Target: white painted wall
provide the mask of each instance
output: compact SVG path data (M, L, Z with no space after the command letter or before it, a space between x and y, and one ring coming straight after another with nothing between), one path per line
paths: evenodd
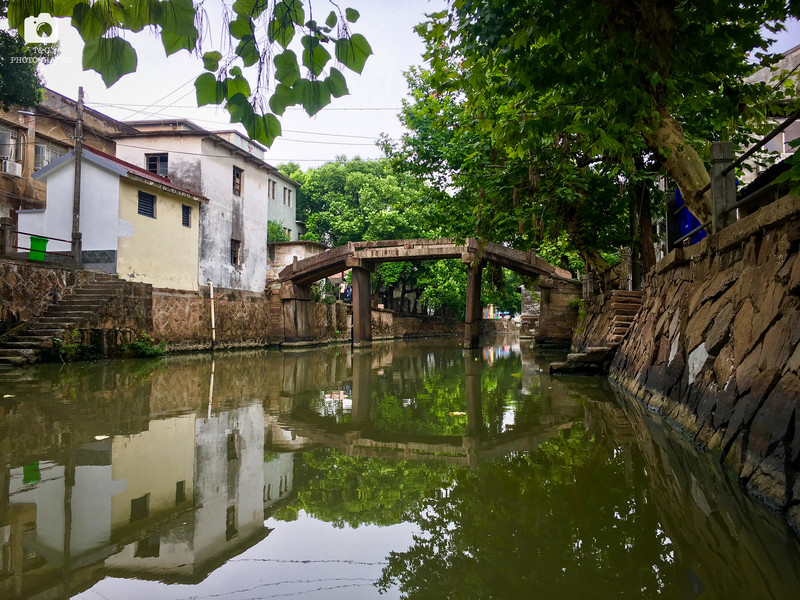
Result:
M117 241L119 224L119 175L84 159L81 172L81 196L80 227L83 250L117 250ZM39 214L25 211L19 213L18 229L22 231L71 241L72 233L73 191L74 185L74 162L70 160L48 174L46 179L47 191L47 202L43 220ZM71 243L50 241L47 247L47 251L70 251ZM20 246L29 247L29 236L20 236Z

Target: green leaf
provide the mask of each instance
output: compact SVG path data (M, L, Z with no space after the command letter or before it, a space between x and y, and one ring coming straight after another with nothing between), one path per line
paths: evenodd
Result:
M230 33L234 38L241 39L248 35L253 36L253 24L250 18L240 16L240 17L229 23L229 29Z
M198 34L194 24L194 20L196 15L192 0L172 0L168 2L159 2L157 7L160 12L160 17L155 20L162 26L162 32L167 31L178 36L190 38L196 38ZM107 10L105 2L98 2L93 5L103 10ZM155 8L151 4L151 11Z
M115 36L108 38L99 38L87 41L84 47L82 61L84 70L92 69L100 73L103 80L108 88L124 75L135 71L137 67L137 55L130 43L119 37Z
M255 115L244 123L245 127L250 138L266 145L271 146L275 139L282 134L281 125L277 118L271 114L267 114L262 116Z
M342 73L336 68L330 68L330 75L323 80L334 98L338 98L349 94L345 79Z
M226 86L224 82L220 82L210 73L203 73L194 81L198 106L202 106L210 104L221 104L226 96Z
M321 74L325 65L330 61L331 57L330 53L324 48L316 37L310 36L305 36L301 39L304 49L302 56L303 65L307 68L316 76Z
M239 74L233 78L229 78L226 80L227 86L227 95L228 99L238 94L242 94L248 99L251 93L250 86L247 80ZM231 70L232 75L234 71L239 68L235 68ZM238 73L241 73L240 69Z
M301 104L309 116L313 116L326 106L331 103L331 92L323 81L307 81L302 93L302 100Z
M356 10L352 8L345 8L345 16L348 22L354 23L360 18L360 13Z
M367 59L372 53L372 49L362 34L354 34L348 39L338 39L336 42L336 58L344 65L348 68L360 74L362 72Z
M285 50L284 52L275 56L273 60L276 69L275 76L277 80L289 86L293 85L301 75L297 59L297 55L291 50Z
M261 15L267 6L267 3L259 0L236 0L232 6L233 9L238 15L256 18Z
M335 26L337 22L337 17L334 11L333 12L332 10L326 19L326 25L331 28Z
M274 18L280 23L287 26L290 22L301 26L305 21L305 16L302 2L299 0L282 0L276 4L274 12Z
M219 62L222 58L222 54L217 51L211 51L203 54L203 58L204 68L209 71L214 72L218 70L219 66Z
M277 115L283 115L287 106L295 104L293 91L290 85L283 83L279 83L276 87L274 92L269 101L270 110Z
M295 30L294 25L290 22L283 24L279 21L274 19L269 22L267 31L269 42L276 42L286 49L293 38L295 34Z
M230 96L227 100L225 108L230 114L231 122L235 122L244 123L253 113L253 109L247 97L240 93L237 93Z
M245 35L241 40L237 46L235 52L242 60L245 67L251 66L260 61L260 55L256 46L253 36Z
M197 42L197 36L189 37L179 35L162 29L161 35L162 43L164 47L166 55L169 56L181 50L186 50L190 52L195 49Z
M110 24L104 14L85 2L81 2L75 5L72 15L71 24L76 29L84 40L88 40L101 37L109 28Z

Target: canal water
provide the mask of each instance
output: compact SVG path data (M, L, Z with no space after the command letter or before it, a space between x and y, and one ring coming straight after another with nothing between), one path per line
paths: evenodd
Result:
M79 598L83 600L324 598L502 599L541 598L797 598L800 590L800 553L797 540L778 517L747 497L715 461L657 417L621 397L602 377L549 377L548 362L564 358L509 339L494 340L476 351L463 351L453 339L375 344L369 351L334 346L296 351L258 351L179 356L158 360L44 366L0 372L0 598Z

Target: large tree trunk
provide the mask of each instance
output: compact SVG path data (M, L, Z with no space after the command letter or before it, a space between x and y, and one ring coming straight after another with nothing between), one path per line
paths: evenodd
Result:
M661 163L680 190L685 204L702 224L711 220L711 196L710 189L700 195L700 191L710 183L710 177L706 168L697 152L687 142L682 128L665 107L659 107L658 116L653 118L642 130L642 134L649 148L658 156Z
M586 239L580 225L579 209L577 205L573 205L564 211L563 217L567 232L572 242L579 253L588 265L595 273L601 282L605 290L615 287L618 281L618 276L612 272L611 268L608 263L602 256L599 251L592 246Z
M641 246L641 271L644 276L655 266L656 258L654 240L652 230L652 220L650 206L651 201L650 190L647 186L643 184L643 194L640 199L639 214L639 227Z

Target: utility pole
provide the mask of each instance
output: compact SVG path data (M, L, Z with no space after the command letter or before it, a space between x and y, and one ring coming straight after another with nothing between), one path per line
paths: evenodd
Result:
M81 172L83 145L83 117L84 91L83 87L79 87L78 101L76 108L75 142L74 155L74 179L73 202L72 241L72 250L74 262L77 267L82 267L82 238L80 230L80 207L81 185Z

